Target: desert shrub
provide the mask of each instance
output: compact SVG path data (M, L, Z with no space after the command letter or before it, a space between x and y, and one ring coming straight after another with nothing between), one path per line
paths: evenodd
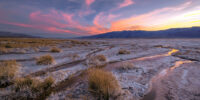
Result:
M70 56L72 60L74 60L80 57L78 54L71 54Z
M95 55L97 56L93 56L89 58L86 62L89 67L104 67L102 66L106 65L107 61L106 57L103 55Z
M154 47L159 48L172 48L169 46L159 45L155 45Z
M111 72L108 72L104 70L98 69L90 69L88 72L89 75L88 76L89 91L100 99L109 100L109 98L113 98L118 94L120 89L119 86L119 85L117 81L114 76L113 76Z
M32 49L36 52L40 51L39 50L39 48L35 47Z
M13 48L20 48L35 47L48 46L60 44L64 42L71 41L67 39L50 39L34 38L0 38L0 42L2 43L0 46L0 47Z
M21 48L20 53L25 54L27 51L23 49L22 50Z
M15 90L16 92L24 90L29 88L33 88L35 85L36 87L36 85L38 82L38 80L30 78L32 77L27 77L25 78L16 78L14 83L15 87Z
M16 64L18 63L14 60L8 60L10 61L6 61L0 62L0 87L5 87L9 85L11 83L12 83L13 80L19 69L19 64Z
M136 68L133 64L134 63L128 62L123 62L119 65L121 66L117 69L122 70L128 70Z
M106 61L107 60L105 56L103 55L97 55L94 57L100 61Z
M48 55L44 55L38 58L37 59L36 63L39 65L49 65L53 63L54 63L54 59L51 55L47 54Z
M0 53L8 53L8 49L4 47L0 47Z
M54 81L55 80L51 77L46 78L40 85L39 84L40 89L46 90L47 89L53 85Z
M163 48L163 45L156 45L153 47L159 48Z
M130 54L130 51L124 49L120 49L118 52L118 54Z
M52 49L51 47L51 52L56 53L62 52L61 51L61 49L59 48L53 47Z
M5 46L5 48L12 48L12 45L9 43L8 42Z
M71 43L75 45L77 44L78 45L82 45L87 46L91 44L90 42L86 41L81 41L75 40L71 40Z
M43 95L45 96L49 95L50 92L49 92L51 89L54 83L54 79L51 77L46 78L44 81L39 80L34 78L28 77L24 77L26 78L17 78L15 81L14 85L14 89L16 93L15 97L19 99L36 99L38 97L42 97Z

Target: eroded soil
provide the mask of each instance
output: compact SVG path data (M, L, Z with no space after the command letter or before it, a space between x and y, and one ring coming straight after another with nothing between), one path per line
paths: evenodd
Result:
M97 98L92 95L88 90L87 75L86 70L90 67L86 65L86 60L95 55L102 54L106 56L107 60L107 65L101 68L113 73L120 85L121 89L121 95L116 99L121 100L200 100L200 58L200 39L110 39L106 40L86 40L92 43L86 46L87 45L81 45L73 46L69 48L67 42L61 45L57 44L63 51L59 53L51 53L47 47L42 48L37 52L29 52L21 54L12 52L13 53L0 54L0 61L14 59L21 64L21 76L30 76L35 77L39 79L44 79L45 77L52 76L56 80L55 85L52 92L50 96L45 99L52 100L70 100L68 99L77 100L96 100ZM35 58L45 54L51 54L55 59L55 63L51 65L37 65ZM127 62L132 63L136 68L125 70L119 70L121 64ZM130 51L130 54L118 54L119 49L124 49ZM1 89L0 96L3 100L4 95L10 90ZM70 55L77 53L78 57L74 58Z

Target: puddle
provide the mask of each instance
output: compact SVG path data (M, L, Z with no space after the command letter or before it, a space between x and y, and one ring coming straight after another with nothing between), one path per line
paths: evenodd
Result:
M171 67L163 70L156 76L154 76L150 82L150 86L149 89L150 91L143 97L144 98L140 100L155 100L156 98L156 88L160 86L158 85L162 83L159 83L159 80L169 73L171 71L172 71L178 67L179 67L184 64L187 63L191 63L192 61L187 60L185 61L176 61L174 66ZM169 56L173 54L174 53L178 52L180 50L174 49L172 49L172 50L167 53L168 54L164 54L161 56ZM156 57L158 56L153 56Z
M146 60L160 57L170 56L174 53L178 52L180 50L174 49L172 49L172 50L168 52L165 54L156 55L152 56L144 57L136 59L134 60L141 60L139 61L143 60Z
M187 63L191 63L193 61L186 60L188 61L178 61L174 63L176 64L169 69L172 70L173 70L178 67L182 65L183 64Z

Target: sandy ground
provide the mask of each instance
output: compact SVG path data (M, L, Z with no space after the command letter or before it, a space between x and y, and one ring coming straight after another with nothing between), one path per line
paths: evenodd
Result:
M200 59L200 39L107 39L103 40L89 40L92 44L88 46L75 46L71 48L63 47L60 49L64 50L60 53L50 53L48 48L44 48L37 52L29 52L22 54L13 53L11 54L0 54L0 61L14 59L22 65L21 72L21 76L31 75L38 78L42 79L46 77L51 76L56 80L57 91L51 94L47 99L50 100L59 100L66 99L81 100L85 98L91 100L96 99L88 91L88 86L86 80L84 76L80 76L81 71L85 70L89 67L84 63L88 58L95 55L102 54L106 56L108 64L103 68L106 70L111 71L118 81L120 85L122 90L122 94L119 100L200 100ZM51 65L44 65L40 66L36 64L35 58L47 54L51 54L55 59L55 63ZM119 70L120 65L126 62L132 63L135 67L134 69L124 70ZM125 54L119 55L118 52L120 49L124 49L130 51L130 54ZM68 80L71 75L78 79L73 79L72 83L68 84ZM70 56L73 54L76 54L80 56L74 59ZM1 95L6 91L1 91L0 94ZM61 84L66 82L66 85Z

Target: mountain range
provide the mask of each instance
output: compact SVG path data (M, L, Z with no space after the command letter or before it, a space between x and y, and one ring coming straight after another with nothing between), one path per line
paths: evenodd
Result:
M190 28L174 28L165 30L153 31L141 31L143 30L135 31L118 31L110 32L102 34L95 35L82 37L80 38L90 39L107 38L200 38L200 27L192 27Z
M18 33L10 32L0 31L0 37L8 38L6 37L11 38L13 37L14 38L39 38L39 37L25 34L23 33Z
M66 39L72 37L78 37L76 35L64 34L60 34L46 33L28 33L30 34L26 33L20 33L14 32L0 31L0 37L3 38L1 37L5 38L9 37L7 38L51 38Z
M153 31L145 31L141 30L133 31L115 31L101 34L89 36L85 36L79 37L77 38L83 39L90 39L107 38L200 38L200 27L193 27L189 28L174 28L165 30ZM0 37L13 37L34 38L66 38L68 38L64 36L66 35L56 35L56 36L52 34L40 35L28 35L24 33L18 33L10 32L0 31ZM76 38L78 37L74 37Z

